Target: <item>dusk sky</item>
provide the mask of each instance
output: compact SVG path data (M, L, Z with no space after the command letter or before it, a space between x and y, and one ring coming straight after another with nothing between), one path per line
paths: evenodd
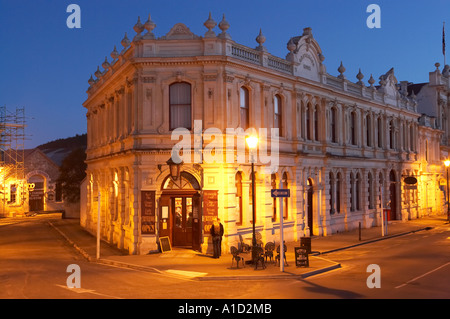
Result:
M228 32L234 41L252 48L257 46L255 39L261 29L266 38L265 46L271 54L284 58L288 52L286 46L290 37L301 35L304 27L310 27L323 52L328 73L338 75L337 69L342 61L346 69L345 74L349 80L356 82L356 75L360 67L366 84L371 73L377 82L379 77L393 67L398 81L406 80L417 83L428 81L428 73L434 70L436 61L445 64L442 52L442 22L447 21L446 32L450 36L450 0L395 0L320 0L316 1L290 0L271 1L265 0L252 1L178 0L155 1L83 0L0 0L0 104L13 112L17 107L26 109L28 139L25 146L31 148L52 140L86 133L86 111L82 105L87 97L88 80L107 56L111 62L110 54L116 44L118 51L122 49L120 42L126 31L130 40L135 36L133 29L139 15L143 24L150 13L157 26L153 32L158 37L164 36L177 23L182 22L195 34L203 36L207 30L203 25L210 11L213 19L219 24L224 13L230 25ZM371 29L367 27L367 6L372 3L381 6L381 29ZM69 14L66 10L69 4L78 4L81 9L81 29L69 29L65 23ZM221 33L217 26L213 31Z

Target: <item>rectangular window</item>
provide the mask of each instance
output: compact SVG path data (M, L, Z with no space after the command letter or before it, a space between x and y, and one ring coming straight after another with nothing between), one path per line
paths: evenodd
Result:
M191 118L191 86L189 83L181 82L170 85L169 90L169 100L170 108L169 112L170 122L170 130L174 130L178 128L185 128L191 130L192 123Z

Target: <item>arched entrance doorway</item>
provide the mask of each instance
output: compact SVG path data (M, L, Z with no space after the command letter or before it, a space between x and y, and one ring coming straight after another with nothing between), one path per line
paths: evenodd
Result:
M395 220L397 215L397 210L396 212L397 205L396 186L396 179L394 170L391 170L389 175L390 181L389 189L390 191L390 212L388 215L388 220Z
M40 175L33 175L28 179L29 191L29 211L31 212L44 211L44 205L45 183L45 178Z
M310 236L314 236L313 225L314 227L313 218L313 212L314 208L313 203L314 192L313 187L313 182L311 178L310 177L307 181L307 210L308 226L310 230Z
M201 236L201 196L200 194L201 188L198 182L194 176L186 172L181 172L179 180L174 181L170 176L165 179L162 185L162 194L159 200L159 237L169 237L173 247L182 247L191 248L196 250L200 250Z

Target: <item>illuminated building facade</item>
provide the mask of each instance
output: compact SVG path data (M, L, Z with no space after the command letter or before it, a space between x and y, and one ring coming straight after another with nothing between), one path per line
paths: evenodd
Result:
M225 229L223 250L238 244L241 237L250 244L253 224L252 205L256 205L256 230L261 234L263 242L279 240L280 218L283 218L285 240L289 241L312 235L327 236L337 232L354 229L361 223L366 228L381 224L381 210L388 209L388 220L405 220L419 218L430 213L439 213L444 204L444 194L439 185L442 175L440 143L443 132L435 124L435 118L419 113L419 102L406 81L398 83L393 68L379 78L379 85L371 75L366 85L363 81L364 76L360 71L356 76L358 82L354 83L347 79L344 66L340 64L337 77L328 73L324 64L325 58L309 27L301 35L288 39L286 59L273 56L264 48L265 36L260 32L256 39L258 46L254 49L234 42L227 31L230 26L225 18L217 25L221 32L217 34L214 29L217 24L211 17L203 24L208 29L203 36L194 35L183 23L178 23L164 36L156 37L153 32L156 25L149 19L144 25L139 20L134 29L137 35L130 41L126 34L122 42L123 50L111 52L112 62L107 59L89 80L88 97L84 104L87 111L88 146L87 151L87 176L82 191L81 225L92 232L96 233L99 211L102 237L133 254L143 254L158 250L159 238L168 236L172 246L190 247L204 252L213 250L208 230L213 218L220 217ZM235 144L227 145L227 129L239 129L279 128L279 139L269 133L267 144L279 146L270 156L277 155L278 171L269 172L260 157L256 157L256 201L252 202L251 171L247 149L245 161L207 161L204 153L213 138L226 142L214 152L236 155ZM185 161L179 165L167 163L179 138L172 139L172 135L179 127L192 134L191 146L200 145L200 154L193 148L191 159L198 155L201 160ZM271 189L280 187L280 180L284 189L289 187L291 196L283 200L283 216L280 216L280 203L271 197ZM404 177L417 178L417 184L405 184ZM196 141L196 132L202 133L203 139Z
M21 216L28 213L50 211L62 211L64 207L61 189L57 183L59 172L59 166L40 150L36 148L23 150L23 157L20 166L23 167L23 172L18 173L16 155L15 151L8 150L2 154L4 160L2 164L0 172L1 182L1 191L0 199L2 200L1 215L10 217Z

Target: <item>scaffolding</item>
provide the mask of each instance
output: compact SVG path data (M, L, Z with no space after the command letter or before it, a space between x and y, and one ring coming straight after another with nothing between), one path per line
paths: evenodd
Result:
M5 188L5 182L8 180L12 180L17 181L16 189L21 183L22 189L25 185L25 162L25 129L26 125L25 112L25 108L16 108L14 112L9 111L5 106L0 106L0 180L3 196L3 201L5 201L5 194L8 192ZM19 204L23 203L24 198L21 196L15 200ZM24 194L23 188L21 193L17 192L17 194Z

